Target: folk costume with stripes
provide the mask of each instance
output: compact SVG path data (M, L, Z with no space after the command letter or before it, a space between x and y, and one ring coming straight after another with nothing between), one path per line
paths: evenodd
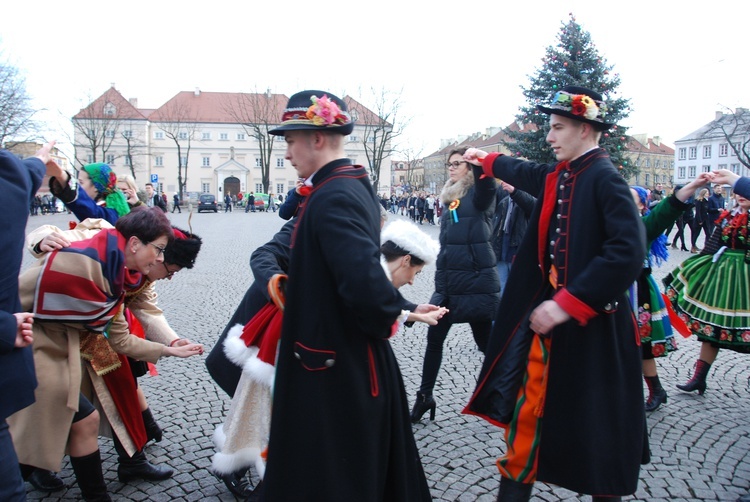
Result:
M481 417L506 430L507 452L497 463L502 476L522 483L549 482L580 493L600 495L627 495L636 491L640 466L647 456L641 368L640 340L635 319L625 293L642 269L646 246L643 228L628 187L603 149L594 148L572 161L553 165L539 164L497 154L489 154L483 161L484 174L499 178L528 193L539 196L508 280L507 293L502 298L476 389L464 411ZM553 298L572 318L543 336L531 332L528 316L539 304Z

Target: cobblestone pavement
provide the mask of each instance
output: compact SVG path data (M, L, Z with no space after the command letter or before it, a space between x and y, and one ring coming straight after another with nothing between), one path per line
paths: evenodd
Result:
M681 339L680 350L658 361L660 375L670 401L648 417L653 463L642 468L638 492L628 500L733 500L750 490L750 430L748 390L748 357L722 350L709 376L709 388L704 396L683 394L673 386L687 379L698 353L698 342ZM208 470L214 450L211 435L228 410L229 400L212 382L202 362L205 356L186 359L167 358L158 364L159 376L140 378L154 415L165 431L163 442L146 446L151 462L170 465L176 471L174 477L162 482L131 482L124 485L117 480L115 455L109 439L100 438L105 474L114 500L157 501L230 501L235 499ZM435 396L438 402L436 419L432 422L426 419L413 427L433 496L436 501L495 501L499 477L494 461L505 450L501 430L475 417L460 414L475 384L481 361L467 325L457 325L448 336ZM172 326L181 335L204 344L208 352L253 279L247 262L253 249L269 240L284 222L274 213L237 212L192 214L192 228L205 242L195 267L158 284L160 302ZM410 403L419 384L426 331L425 325L417 325L391 339L401 366ZM29 487L29 499L76 500L80 494L67 459L60 474L70 488L47 496ZM416 302L427 302L433 289L433 268L426 268L413 285L402 288L403 295ZM564 489L537 483L533 500L591 500ZM73 216L64 214L30 217L27 229L50 223L65 228ZM670 261L655 272L660 278L690 254L672 249ZM175 225L187 228L188 212L168 215ZM422 227L437 239L438 226Z

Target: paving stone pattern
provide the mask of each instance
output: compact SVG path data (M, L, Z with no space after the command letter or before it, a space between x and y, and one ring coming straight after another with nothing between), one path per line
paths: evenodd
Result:
M680 350L658 361L660 375L670 401L648 417L653 463L642 468L638 492L628 500L656 501L735 500L750 490L750 403L748 399L748 357L722 350L710 373L705 396L682 394L673 386L688 379L700 346L695 340L680 339ZM148 445L146 450L151 462L170 465L177 472L172 479L154 483L142 481L119 483L116 473L116 455L108 438L100 438L105 474L114 500L151 501L230 501L235 499L208 470L214 450L211 435L228 410L230 400L216 387L206 372L202 356L188 359L167 358L158 363L159 376L139 379L156 418L165 431L162 443ZM496 500L499 476L494 460L504 452L503 431L480 419L460 413L474 387L482 359L467 324L454 326L446 341L443 361L434 395L438 402L436 419L431 423L427 416L413 427L434 501L489 502ZM174 329L182 336L204 344L208 353L253 279L248 264L252 250L269 240L284 222L274 213L229 212L192 214L191 227L205 242L195 267L158 284L159 301ZM391 341L401 366L410 403L419 385L427 328L418 324L394 337ZM70 488L47 496L29 487L29 500L77 500L81 496L66 457L61 475ZM413 286L402 287L403 295L416 302L427 302L432 292L434 267L426 267ZM547 501L591 499L558 487L537 483L532 500ZM30 217L27 229L50 223L66 229L73 215L59 214ZM669 263L654 271L659 279L690 254L672 249ZM186 229L190 213L168 214L174 224ZM438 226L423 226L424 230L437 238ZM27 254L23 266L28 266L32 259Z

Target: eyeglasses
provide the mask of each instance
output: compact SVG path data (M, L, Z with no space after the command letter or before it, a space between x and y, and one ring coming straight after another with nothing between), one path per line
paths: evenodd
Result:
M169 270L166 263L164 262L162 262L163 267L164 267L167 274L165 277L167 279L171 279L173 276L177 271L176 270L174 271Z
M156 245L151 242L140 241L144 243L144 244L148 244L152 246L156 249L157 249L157 257L161 256L165 251L166 248L165 247L161 247Z
M452 168L457 168L461 165L467 163L464 161L460 161L462 162L456 161L452 161L454 162L449 162L445 164L445 167L449 169Z

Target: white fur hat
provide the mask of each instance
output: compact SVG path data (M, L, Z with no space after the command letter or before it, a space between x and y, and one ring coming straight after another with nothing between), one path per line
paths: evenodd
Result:
M402 220L397 220L388 224L381 232L381 244L389 240L412 255L429 265L436 260L439 249L439 245L437 241L418 228L415 224Z

